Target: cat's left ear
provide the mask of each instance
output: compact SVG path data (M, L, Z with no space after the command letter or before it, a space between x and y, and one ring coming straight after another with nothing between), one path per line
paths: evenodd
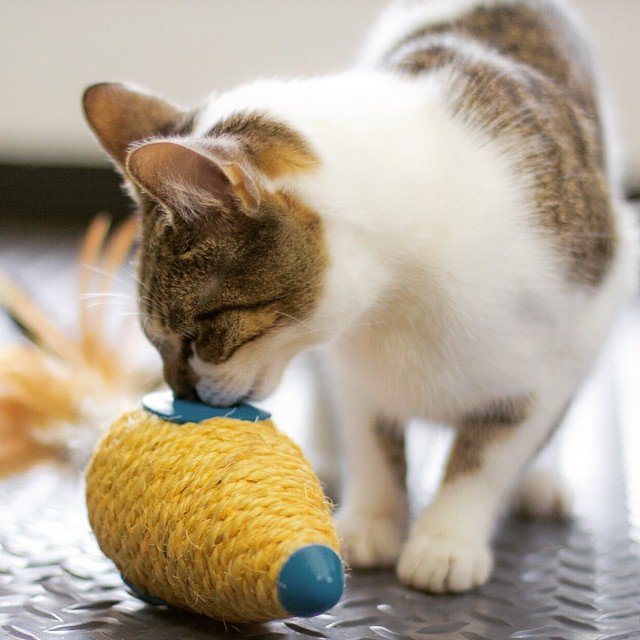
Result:
M205 139L185 139L152 140L132 149L126 159L126 172L135 183L154 198L185 217L191 217L211 211L222 212L241 212L255 217L260 205L259 177L243 151L231 143L225 144Z
M86 118L101 144L120 169L124 168L128 148L131 144L153 136L176 134L176 129L187 120L187 112L142 89L122 83L98 83L87 88L83 97L83 105Z

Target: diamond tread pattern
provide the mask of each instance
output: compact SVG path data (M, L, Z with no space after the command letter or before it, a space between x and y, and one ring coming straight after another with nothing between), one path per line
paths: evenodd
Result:
M604 517L562 524L508 520L497 537L497 566L490 583L473 593L457 596L431 596L401 587L391 572L354 572L349 578L345 597L331 612L313 619L298 619L245 627L225 626L202 617L146 605L129 594L112 565L99 551L85 521L80 480L71 474L43 468L0 482L0 635L25 640L56 638L107 640L178 638L182 639L249 638L275 640L282 638L338 638L358 640L437 638L469 640L531 639L560 640L630 640L640 637L640 550L630 536L626 517L613 518L611 501ZM606 491L601 497L609 502L612 493Z

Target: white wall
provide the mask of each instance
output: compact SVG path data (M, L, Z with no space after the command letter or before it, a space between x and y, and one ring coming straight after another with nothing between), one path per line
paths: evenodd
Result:
M316 74L339 69L350 62L364 33L386 0L0 0L0 160L39 163L99 163L102 158L82 119L79 103L84 86L103 79L128 79L153 88L181 103L193 103L213 89L223 89L258 76ZM640 181L640 129L636 106L640 100L640 0L577 0L590 18L610 83L615 90L624 124L623 131L631 167Z
M601 74L604 85L608 88L617 122L618 139L622 146L622 159L628 184L637 189L640 185L640 0L574 0L574 4L582 11L595 38L595 47L601 67Z

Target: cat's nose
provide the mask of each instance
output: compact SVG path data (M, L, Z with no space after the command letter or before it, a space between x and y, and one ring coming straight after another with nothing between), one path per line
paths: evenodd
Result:
M190 370L186 371L182 366L176 366L172 363L164 362L164 378L173 391L175 396L180 399L187 400L198 400L198 396L196 392L195 383L195 378L187 363L186 367Z
M179 348L169 349L161 349L164 369L164 376L165 380L172 390L177 398L188 400L197 400L198 398L195 387L196 383L196 377L188 361L191 354L190 344L183 343Z
M198 395L194 386L180 382L181 383L173 383L169 382L169 385L173 391L176 398L183 400L199 401L200 399Z

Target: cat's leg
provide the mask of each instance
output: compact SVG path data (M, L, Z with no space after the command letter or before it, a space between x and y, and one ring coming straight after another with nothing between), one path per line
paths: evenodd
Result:
M343 476L342 499L335 520L342 543L342 552L348 564L353 567L375 567L392 566L397 560L405 533L408 508L405 483L404 438L402 426L378 416L366 402L359 401L355 395L350 395L347 402L339 402L343 412L342 446L345 466Z
M525 518L564 519L571 515L572 496L565 479L559 471L559 450L558 437L556 433L527 469L511 500L512 509L515 514Z
M469 416L461 422L451 451L442 484L433 502L416 519L401 555L397 569L399 577L405 584L434 592L463 591L484 583L491 573L493 562L490 540L497 520L527 463L543 445L561 417L567 399L555 395L547 402L529 397L494 403L483 411Z
M309 448L309 457L315 472L323 484L325 491L330 497L338 496L341 477L340 458L340 450L338 444L337 412L326 379L323 373L323 364L317 354L311 352L307 357L311 386L311 395L308 438Z

